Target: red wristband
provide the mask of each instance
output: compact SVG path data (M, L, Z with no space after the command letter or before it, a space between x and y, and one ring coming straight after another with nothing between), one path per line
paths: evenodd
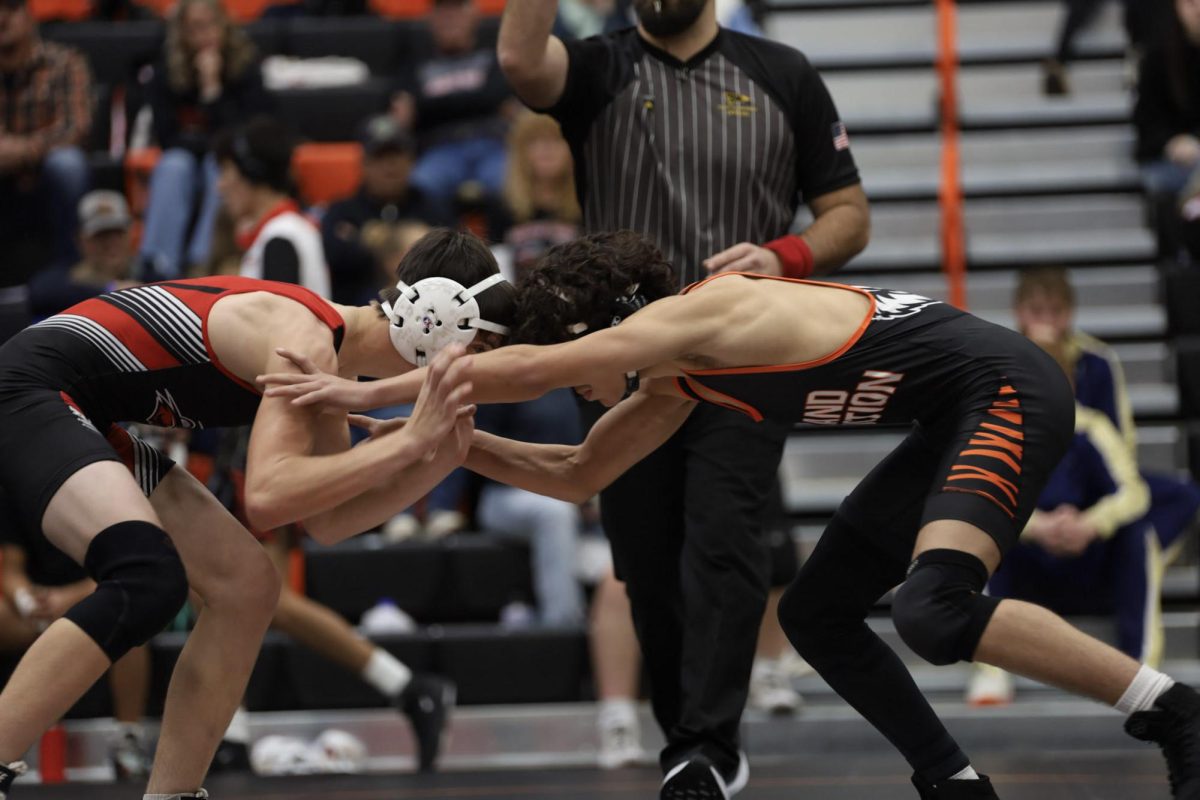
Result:
M783 277L802 279L808 277L812 274L815 264L815 259L809 244L799 235L786 235L763 245L763 247L770 250L776 254L780 260Z

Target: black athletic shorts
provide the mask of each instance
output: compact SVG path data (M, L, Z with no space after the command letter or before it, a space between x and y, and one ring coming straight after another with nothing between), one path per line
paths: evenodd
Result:
M161 480L174 465L173 461L123 428L113 424L99 425L88 418L67 394L56 390L5 380L0 373L0 484L6 491L17 522L29 531L41 531L45 508L64 482L83 467L101 461L121 461L128 467L145 495L149 497Z

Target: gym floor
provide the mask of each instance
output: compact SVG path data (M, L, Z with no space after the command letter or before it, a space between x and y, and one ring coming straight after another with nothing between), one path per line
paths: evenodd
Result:
M430 776L396 775L291 777L266 779L224 777L212 779L207 787L214 800L448 800L456 798L475 800L523 800L527 798L569 798L573 800L651 800L657 797L658 771L648 767L614 772L550 769L444 773ZM976 765L992 776L1002 800L1167 800L1170 795L1164 776L1165 765L1156 750L1146 750L1022 754L1013 752L972 754ZM895 755L874 752L851 756L811 756L792 759L764 759L755 765L750 785L738 800L908 800L917 796ZM18 800L77 800L126 800L139 795L128 786L74 784L54 787L20 786L13 796Z

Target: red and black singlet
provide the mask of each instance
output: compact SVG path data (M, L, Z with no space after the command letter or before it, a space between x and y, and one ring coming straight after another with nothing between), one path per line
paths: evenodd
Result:
M309 290L290 284L227 276L164 282L122 290L90 299L21 332L21 362L3 364L8 385L19 382L56 389L68 395L88 418L99 425L116 422L136 422L165 427L196 428L251 424L261 399L260 390L227 371L212 351L208 328L209 313L219 300L238 293L267 292L299 302L330 328L336 349L344 336L344 321L331 305Z

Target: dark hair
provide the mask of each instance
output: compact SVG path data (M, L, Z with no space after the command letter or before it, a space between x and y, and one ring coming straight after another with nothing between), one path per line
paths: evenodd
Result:
M614 316L621 313L616 304L636 285L636 292L650 302L678 293L678 284L672 267L653 243L631 230L590 235L552 248L526 274L518 290L517 315L520 322L514 336L515 341L533 344L552 344L572 339L571 327L579 322L586 324L586 333L610 327Z
M1029 300L1037 294L1042 294L1064 301L1069 307L1074 308L1076 304L1074 289L1065 269L1056 267L1043 267L1024 270L1020 274L1014 296L1014 304L1018 305Z
M425 278L440 277L451 279L468 288L500 271L491 251L480 238L471 233L442 228L437 228L422 236L404 255L396 269L396 278L410 285ZM512 328L516 319L516 289L506 281L492 286L476 296L482 318ZM381 298L391 303L400 295L393 285L380 291Z
M213 150L218 163L231 163L246 180L253 184L266 186L285 194L291 194L291 163L294 146L292 138L287 128L275 118L259 115L243 126L224 130L217 136Z

